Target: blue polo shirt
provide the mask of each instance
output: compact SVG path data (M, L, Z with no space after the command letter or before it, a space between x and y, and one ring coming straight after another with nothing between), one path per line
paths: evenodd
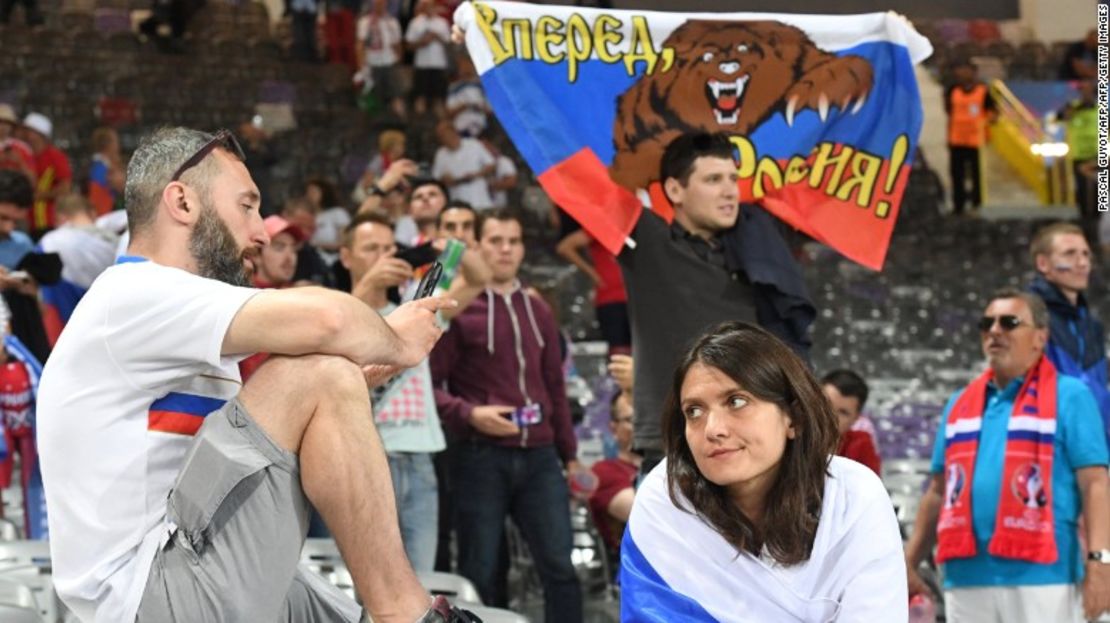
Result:
M10 271L14 271L18 265L27 254L34 250L34 244L28 235L21 231L15 230L6 238L0 240L0 265L6 268Z
M1008 421L1023 379L1012 380L1000 393L991 383L988 388L971 488L972 520L977 543L977 556L970 558L952 559L946 562L944 589L978 586L1072 584L1082 579L1084 562L1081 558L1076 523L1080 514L1081 502L1075 471L1083 467L1106 466L1110 461L1100 413L1091 393L1081 381L1060 374L1057 383L1057 425L1054 443L1052 486L1055 538L1059 554L1057 562L1047 565L994 557L988 554L988 544L994 529L1001 489ZM950 411L963 390L951 396L944 410L934 448L931 468L934 474L944 475L945 427Z

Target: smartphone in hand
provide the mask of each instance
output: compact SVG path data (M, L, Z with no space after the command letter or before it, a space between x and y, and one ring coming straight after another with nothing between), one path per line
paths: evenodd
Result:
M443 273L443 265L438 261L434 261L429 269L423 276L414 293L412 300L416 300L429 297L434 293L439 283Z

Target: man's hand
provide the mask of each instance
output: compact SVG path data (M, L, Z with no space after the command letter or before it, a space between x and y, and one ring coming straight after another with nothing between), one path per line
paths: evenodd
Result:
M577 460L568 461L565 466L568 484L571 494L576 498L582 500L587 500L594 492L597 488L598 482L596 475L590 470L581 465Z
M458 302L447 297L431 297L408 302L402 305L385 317L385 321L397 335L399 342L394 364L403 367L414 366L426 358L443 332L434 313L439 310L455 307Z
M608 370L615 380L623 392L628 393L632 392L634 377L634 363L631 355L615 354L610 357L610 361L608 365Z
M1088 561L1086 568L1086 573L1082 586L1082 595L1085 620L1097 620L1101 614L1110 610L1110 565L1094 561Z
M362 367L362 370L368 389L373 389L386 383L393 377L402 371L403 367L381 364L370 364Z
M400 159L391 163L378 181L378 185L381 190L388 192L394 189L403 181L405 176L413 176L417 174L418 170L416 163L409 159Z
M920 594L932 597L932 593L928 586L919 575L916 568L911 566L907 560L907 573L908 593L910 597Z
M485 405L473 407L470 418L470 424L477 430L486 435L496 437L504 437L519 434L520 430L518 426L505 416L515 411L514 407L502 405Z

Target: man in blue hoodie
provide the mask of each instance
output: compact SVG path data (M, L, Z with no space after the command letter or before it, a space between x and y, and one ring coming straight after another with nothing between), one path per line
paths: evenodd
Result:
M1081 228L1073 223L1054 223L1038 230L1031 244L1031 256L1038 274L1030 285L1029 290L1044 299L1050 314L1050 339L1046 353L1059 372L1082 379L1094 396L1110 437L1110 391L1108 387L1107 359L1103 326L1090 309L1085 293L1088 287L1092 265L1090 248Z

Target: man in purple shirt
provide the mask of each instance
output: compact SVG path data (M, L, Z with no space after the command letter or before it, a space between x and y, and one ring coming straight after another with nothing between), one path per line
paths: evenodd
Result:
M451 472L455 480L455 499L460 573L476 584L484 603L504 607L508 601L496 581L499 552L506 514L510 514L527 541L544 589L545 621L582 622L582 594L571 560L571 534L567 477L573 479L584 471L576 459L576 445L562 371L557 324L548 306L523 288L517 276L524 255L521 222L512 212L497 210L483 214L477 228L479 248L493 275L488 289L456 317L430 357L439 415L457 449Z

